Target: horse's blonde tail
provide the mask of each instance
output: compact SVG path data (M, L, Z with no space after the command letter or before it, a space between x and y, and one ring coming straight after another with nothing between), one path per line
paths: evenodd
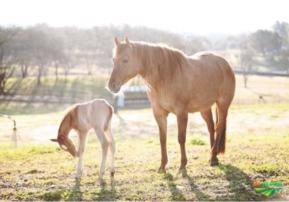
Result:
M226 141L226 126L227 118L228 106L224 106L219 103L217 103L216 118L216 128L215 130L216 134L217 154L221 153L225 153Z

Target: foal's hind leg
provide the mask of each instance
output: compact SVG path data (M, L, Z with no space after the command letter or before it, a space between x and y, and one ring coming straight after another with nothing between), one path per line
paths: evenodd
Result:
M85 147L87 132L78 132L79 138L79 145L77 153L78 158L79 156L77 168L76 178L81 178L83 171L83 155Z
M115 155L114 157L115 153L115 144L112 132L110 127L109 127L106 133L107 135L108 140L108 144L110 152L111 157L110 168L110 173L111 177L113 177L115 172L114 161Z
M99 173L100 180L102 180L105 170L105 166L108 150L108 143L107 139L103 130L99 128L95 128L95 131L99 140L101 144L102 150L102 157L101 164L100 168Z

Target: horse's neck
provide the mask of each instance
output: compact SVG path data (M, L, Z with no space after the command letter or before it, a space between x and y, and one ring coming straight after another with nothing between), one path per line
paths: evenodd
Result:
M146 84L149 88L153 88L156 89L157 87L158 81L160 78L159 79L158 65L157 63L149 62L147 61L157 61L153 58L155 54L151 54L149 51L151 50L144 50L146 51L142 52L142 62L140 76L145 80Z
M146 63L144 62L143 61L142 70L140 74L141 76L145 81L146 85L151 89L153 89L157 91L164 90L171 85L169 84L172 83L175 76L171 74L163 69L165 61L162 61L163 58L147 58L142 61L150 60L155 62ZM149 55L145 57L155 57L153 53Z

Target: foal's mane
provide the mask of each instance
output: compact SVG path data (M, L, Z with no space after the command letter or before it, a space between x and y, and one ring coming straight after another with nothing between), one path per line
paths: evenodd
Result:
M148 76L153 76L149 74L156 74L161 79L172 78L172 76L176 74L177 71L181 71L183 67L183 64L187 61L186 56L183 52L177 49L170 47L165 44L156 44L141 42L131 42L131 45L135 51L138 58L140 58L142 63L144 67L145 74Z
M72 122L74 117L72 117L73 115L74 112L75 114L76 105L72 105L74 106L69 107L65 112L63 117L60 123L59 129L58 131L58 135L63 136L61 135L66 135L67 134L62 134L61 131L62 130L69 130L71 128Z

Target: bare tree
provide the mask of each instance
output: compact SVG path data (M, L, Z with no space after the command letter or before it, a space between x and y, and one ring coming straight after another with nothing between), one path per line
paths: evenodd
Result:
M240 51L239 62L241 70L242 70L243 80L244 87L247 88L248 86L248 80L249 74L252 70L252 66L254 61L254 56L255 54L253 49L251 45L251 41L250 41L248 36L245 35L240 38L240 45L239 43Z
M0 26L0 94L4 94L5 93L5 89L6 81L12 76L15 69L16 68L12 65L11 64L11 57L12 59L8 46L11 41L16 34L18 30L19 29L13 28L15 27L9 28L1 28Z

